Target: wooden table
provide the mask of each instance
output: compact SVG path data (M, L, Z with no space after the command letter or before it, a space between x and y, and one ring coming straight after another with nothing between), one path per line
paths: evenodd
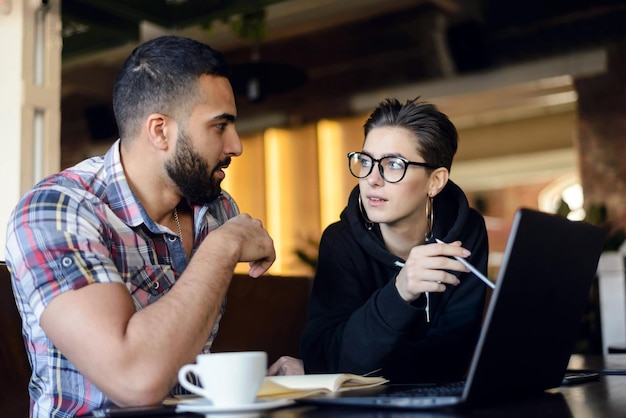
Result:
M612 354L605 356L588 356L573 355L569 365L569 369L597 369L606 370L607 374L602 374L599 380L572 386L564 386L549 390L540 396L512 401L491 406L427 411L413 411L382 409L368 409L340 407L297 406L257 413L221 414L206 415L207 417L220 418L320 418L324 417L349 418L453 418L461 417L476 418L620 418L626 417L626 360L626 354ZM165 414L161 413L152 415L140 415L158 417L205 416L197 414Z

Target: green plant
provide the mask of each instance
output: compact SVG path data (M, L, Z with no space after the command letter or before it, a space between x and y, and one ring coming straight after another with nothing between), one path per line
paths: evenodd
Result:
M586 214L584 220L588 223L602 227L607 233L604 245L604 251L618 251L626 239L626 233L622 227L614 224L609 220L606 205L603 203L592 203L586 210ZM561 201L556 213L566 217L569 213L570 209L566 202L562 200Z
M251 12L242 14L231 19L231 28L233 32L243 39L253 40L258 42L265 38L267 33L266 18L266 13L264 9L260 9Z
M604 247L605 251L616 251L619 249L626 239L626 233L624 229L611 223L608 219L606 206L603 204L592 204L587 211L587 214L585 218L589 223L602 227L607 231L607 235Z
M314 272L317 267L318 258L319 242L319 238L309 236L304 239L304 245L297 247L294 251L299 260L310 267Z

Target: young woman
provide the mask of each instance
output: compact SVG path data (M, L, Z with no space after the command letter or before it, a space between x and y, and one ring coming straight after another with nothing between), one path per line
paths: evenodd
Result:
M360 181L351 194L339 221L326 228L321 240L318 264L310 303L308 321L300 343L306 373L346 372L364 374L380 369L378 373L394 382L442 381L462 378L467 369L480 329L487 287L452 256L461 256L485 273L487 268L488 242L484 220L480 214L469 206L463 191L449 179L452 160L457 148L457 131L448 118L431 104L419 102L419 98L402 103L390 98L377 107L364 125L365 140L362 151L348 154L349 170Z

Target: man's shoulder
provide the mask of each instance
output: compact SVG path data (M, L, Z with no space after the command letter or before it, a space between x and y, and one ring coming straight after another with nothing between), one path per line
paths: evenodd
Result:
M91 206L103 204L106 197L107 185L99 170L92 171L86 170L84 165L79 165L49 176L42 180L22 196L15 207L15 215L20 217L25 216L31 217L46 213L64 211L71 207L78 208L82 206Z
M58 209L64 206L71 205L80 205L85 201L93 201L93 194L86 188L80 187L77 182L67 181L67 179L63 179L59 182L53 181L41 184L27 192L21 200L19 205L28 206L32 206L36 205L43 209ZM56 208L48 205L56 203Z
M69 194L90 195L102 193L102 189L106 187L107 177L102 157L92 157L72 167L67 168L60 172L49 176L45 178L34 187L30 192L31 194L65 192Z

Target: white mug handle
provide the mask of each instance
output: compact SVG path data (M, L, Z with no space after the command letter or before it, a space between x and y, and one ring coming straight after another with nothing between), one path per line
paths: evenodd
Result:
M198 386L191 382L187 378L187 374L191 373L198 377L198 373L196 371L196 364L188 364L183 366L179 369L178 376L178 380L182 387L193 393L204 397L208 397L208 395L202 387Z

